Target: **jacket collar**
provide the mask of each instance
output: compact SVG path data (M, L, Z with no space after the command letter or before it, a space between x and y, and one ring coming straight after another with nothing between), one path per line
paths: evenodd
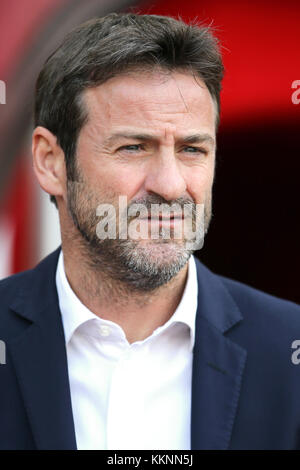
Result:
M241 387L243 373L247 355L246 350L234 342L229 337L229 330L239 324L243 319L240 311L233 298L222 281L221 277L215 275L196 259L197 266L198 288L198 306L196 318L196 341L194 351L192 382L191 449L229 449L230 441L237 410Z

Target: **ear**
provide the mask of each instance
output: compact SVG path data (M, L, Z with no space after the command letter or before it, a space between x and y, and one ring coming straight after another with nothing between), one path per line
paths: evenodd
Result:
M64 152L58 144L57 139L48 129L39 126L35 128L32 137L32 143L33 165L34 171L40 185L44 191L53 196L64 196L66 185L66 174Z

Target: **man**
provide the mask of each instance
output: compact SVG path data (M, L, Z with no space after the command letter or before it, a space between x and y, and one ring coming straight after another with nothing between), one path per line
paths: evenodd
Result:
M69 34L61 46L48 58L37 80L34 130L32 143L34 170L40 185L57 205L63 245L30 271L13 276L0 283L1 307L1 338L6 346L6 363L1 365L0 448L28 449L299 449L300 406L298 398L300 374L292 357L292 344L300 334L300 310L297 305L271 296L232 280L214 274L191 254L201 246L211 218L211 199L214 176L219 100L223 68L217 42L207 28L187 25L171 18L147 15L113 14L86 22ZM187 221L194 230L185 231Z

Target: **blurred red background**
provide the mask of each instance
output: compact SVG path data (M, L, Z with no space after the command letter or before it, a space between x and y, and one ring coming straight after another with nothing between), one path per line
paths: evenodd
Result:
M195 2L189 1L113 2L66 0L2 0L0 4L0 80L5 80L7 87L6 104L0 104L0 244L1 248L0 277L31 267L59 242L47 206L43 203L32 173L30 155L31 114L34 83L39 69L49 53L71 27L91 17L122 9L132 8L141 13L170 15L188 20L197 19L213 26L221 42L226 74L223 82L221 123L218 139L217 172L214 189L213 218L204 248L196 255L211 269L221 274L237 279L278 296L300 302L298 275L299 255L298 244L300 237L298 176L300 168L300 140L299 136L300 106L292 103L292 83L300 78L299 32L300 4L297 0L275 1L212 0ZM47 243L43 234L47 233Z

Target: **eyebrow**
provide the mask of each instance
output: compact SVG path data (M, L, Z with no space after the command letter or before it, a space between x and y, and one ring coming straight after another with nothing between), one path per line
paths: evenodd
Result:
M142 141L157 141L158 139L157 137L150 134L144 133L140 134L130 133L115 133L110 136L105 142L106 145L112 144L122 139L130 139ZM215 140L210 134L206 133L197 133L178 139L179 142L185 144L195 144L208 143L214 146L215 144Z
M199 143L209 143L214 146L215 144L215 140L211 135L207 133L202 133L204 134L196 134L184 137L185 138L179 139L179 140L184 143L188 144L188 143L192 144Z

